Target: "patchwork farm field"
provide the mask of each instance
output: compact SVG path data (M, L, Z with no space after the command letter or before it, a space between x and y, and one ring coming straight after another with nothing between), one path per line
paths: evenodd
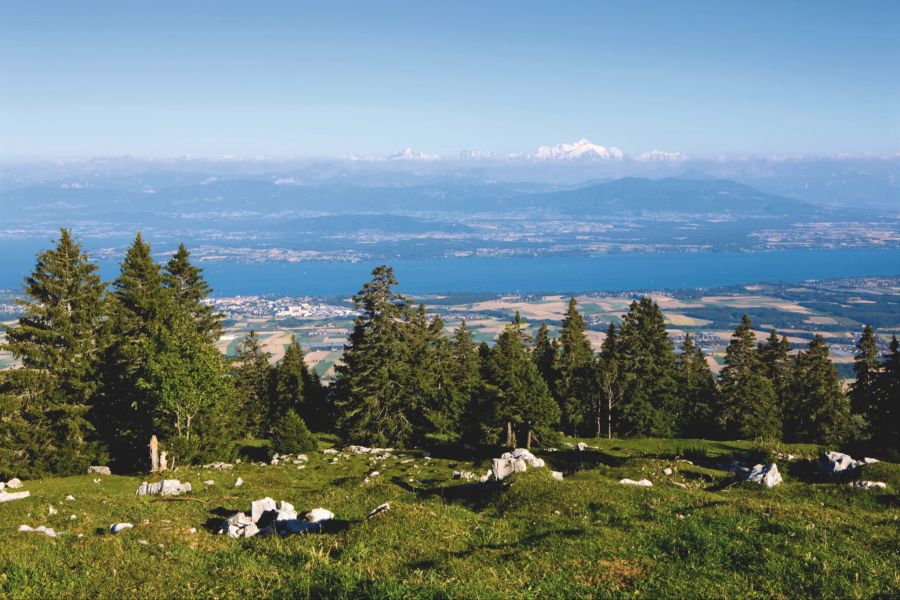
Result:
M573 440L557 451L534 451L549 464L490 483L454 479L454 471L484 472L500 449L469 455L436 442L430 448L381 454L382 461L365 454L311 452L299 466L289 459L271 466L264 443L247 444L240 463L226 470L183 466L166 476L193 484L192 493L170 498L134 495L141 482L159 480L158 476L85 475L23 482L30 497L0 504L0 596L5 598L378 597L500 597L887 598L900 594L897 554L900 549L900 464L880 463L863 466L856 477L887 482L886 489L865 490L819 477L813 467L818 448L807 446L756 447L752 442L714 442L699 440L590 440L583 452L571 447ZM319 506L335 513L320 533L232 538L217 533L224 519L266 497L291 503L301 515ZM785 481L772 489L741 480L724 468L736 461L748 465L776 460ZM57 537L18 531L19 525L53 527ZM652 488L619 484L622 478L651 480ZM110 524L128 522L133 528L112 534ZM368 519L369 512L385 502L389 509ZM564 472L562 482L551 477L550 469ZM335 440L322 437L323 450Z
M597 350L602 342L609 322L618 323L631 301L643 294L652 296L664 313L670 335L677 344L690 332L705 353L714 371L720 367L728 341L744 313L750 315L761 342L774 327L788 339L796 350L806 345L818 333L829 343L832 358L844 378L850 377L856 339L866 323L873 325L885 349L892 334L900 334L900 278L866 278L801 284L758 284L695 292L647 291L643 292L579 294L575 296L589 327L588 335ZM429 313L440 315L449 329L455 328L464 318L477 342L491 342L518 311L532 336L544 322L555 335L566 309L568 297L559 295L489 296L451 295L412 297L415 302L424 303ZM224 352L234 356L239 338L254 328L275 361L280 358L293 334L299 340L310 364L315 364L319 375L327 379L333 374L333 365L339 361L344 341L352 326L352 317L296 319L273 316L248 318L238 313L229 315L228 330L218 346ZM331 299L330 302L347 306L347 299Z

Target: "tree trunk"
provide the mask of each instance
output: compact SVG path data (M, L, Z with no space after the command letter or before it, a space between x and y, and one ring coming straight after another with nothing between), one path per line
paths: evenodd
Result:
M527 431L527 435L526 448L530 450L532 441L532 431L530 427L529 427Z
M608 434L608 439L612 439L612 414L611 410L612 406L612 400L610 396L608 399L608 412L607 416Z
M515 444L516 442L512 422L508 420L507 425L507 438L506 442L507 446L511 448L515 448Z
M158 442L156 436L152 434L149 445L150 449L151 468L151 472L157 472L159 469L159 465Z

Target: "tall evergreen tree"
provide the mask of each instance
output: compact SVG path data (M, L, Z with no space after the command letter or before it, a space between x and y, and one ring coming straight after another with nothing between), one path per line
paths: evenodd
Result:
M765 374L772 381L776 396L776 402L779 414L783 415L787 408L793 368L793 361L790 356L790 344L784 335L779 338L777 330L773 329L765 343L759 345L758 352Z
M546 324L541 324L536 335L533 352L533 357L538 369L551 391L555 390L558 376L556 369L557 364L558 342L550 336L549 329Z
M546 443L553 436L552 427L559 421L560 411L530 354L523 340L521 320L517 320L505 327L492 350L488 369L489 377L495 396L493 400L493 421L496 426L505 427L505 444L511 447L524 443L528 448L536 436L540 443Z
M146 444L154 430L154 401L147 389L137 385L140 379L147 376L149 342L165 324L165 319L172 314L170 298L163 285L159 266L153 261L150 247L138 233L125 255L118 278L114 281L108 318L104 328L108 344L104 350L102 384L92 414L92 419L110 449L111 458L117 465L127 468L135 468L147 464Z
M248 334L242 339L238 349L237 368L235 374L235 383L241 403L241 412L247 434L253 437L260 438L267 436L266 428L271 397L273 370L269 363L271 354L263 350L260 339L254 330L250 330Z
M22 448L35 473L45 468L61 474L80 472L100 453L93 429L85 416L96 388L98 352L98 331L101 327L104 289L96 268L67 229L62 229L54 248L39 253L34 271L24 280L25 299L18 301L24 314L15 325L6 328L6 347L22 364L27 373L10 376L5 384L8 401L20 411L16 416L19 425L44 432L40 444ZM6 417L0 420L0 429L10 426ZM15 438L23 433L7 432Z
M294 335L292 335L290 344L286 347L284 356L275 367L274 380L274 389L268 412L267 431L271 431L274 426L291 410L297 413L305 422L307 414L304 398L304 379L308 376L301 348Z
M561 327L559 337L559 348L556 370L558 374L556 385L556 393L561 406L564 425L572 435L576 435L582 423L589 421L592 416L593 401L596 396L593 351L587 335L584 319L578 310L576 300L571 297Z
M595 419L595 437L601 437L603 432L603 420L605 415L607 437L612 440L614 410L618 410L618 406L624 391L624 378L619 365L618 348L618 340L614 323L610 323L599 354L595 362L595 370L597 381L597 390L594 409Z
M668 436L673 434L676 425L670 415L678 413L677 384L675 378L675 357L673 345L666 331L664 318L657 304L646 296L630 305L629 311L624 317L616 340L619 368L622 372L623 390L618 419L620 431L626 435L645 436Z
M205 302L212 291L202 275L202 269L192 264L189 258L190 254L182 243L166 265L162 273L162 282L171 295L174 308L182 310L191 317L199 332L216 341L222 332L221 315L215 313L213 307Z
M709 437L715 430L713 415L716 391L715 378L701 349L695 344L691 333L686 333L680 352L676 359L676 369L679 395L683 402L681 414L677 416L678 433L685 437Z
M894 334L890 343L888 352L884 359L881 369L876 381L876 392L874 396L874 402L870 410L872 439L876 447L892 452L895 457L900 447L900 415L898 415L898 403L900 403L900 343Z
M410 394L410 373L409 350L404 338L411 319L411 311L408 300L393 289L397 284L392 268L383 265L373 269L372 278L354 297L354 304L361 313L356 319L344 352L342 363L337 369L336 390L338 398L338 430L344 441L371 445L405 447L414 440L413 423L421 422L419 410Z
M725 365L720 375L720 388L718 421L725 436L746 439L762 438L777 439L781 437L781 423L780 412L776 403L776 394L773 382L763 373L763 367L755 341L755 336L749 316L744 315L740 324L736 329L726 350Z
M876 404L877 384L878 375L881 367L874 329L870 325L866 325L858 342L854 363L855 381L851 387L850 394L852 409L857 413L864 416L868 421L872 421L871 409Z
M834 364L830 360L828 348L821 336L816 335L809 345L808 349L797 356L792 380L791 393L792 401L786 414L785 425L786 438L790 441L799 441L832 445L839 444L847 438L851 428L849 402L842 389L841 382Z

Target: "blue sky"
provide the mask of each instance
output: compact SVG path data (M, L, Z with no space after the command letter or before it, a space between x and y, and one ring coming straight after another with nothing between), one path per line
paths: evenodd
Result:
M26 2L1 0L0 5L0 159L129 155L146 157L201 156L331 156L392 153L406 146L451 157L464 148L512 152L588 137L595 143L617 146L629 154L654 149L693 154L767 154L897 153L900 147L900 2L443 2L135 2Z

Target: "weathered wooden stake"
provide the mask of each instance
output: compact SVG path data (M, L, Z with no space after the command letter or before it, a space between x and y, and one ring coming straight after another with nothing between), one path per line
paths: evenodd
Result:
M159 456L158 441L156 436L152 434L149 445L150 449L151 472L154 473L159 471Z

